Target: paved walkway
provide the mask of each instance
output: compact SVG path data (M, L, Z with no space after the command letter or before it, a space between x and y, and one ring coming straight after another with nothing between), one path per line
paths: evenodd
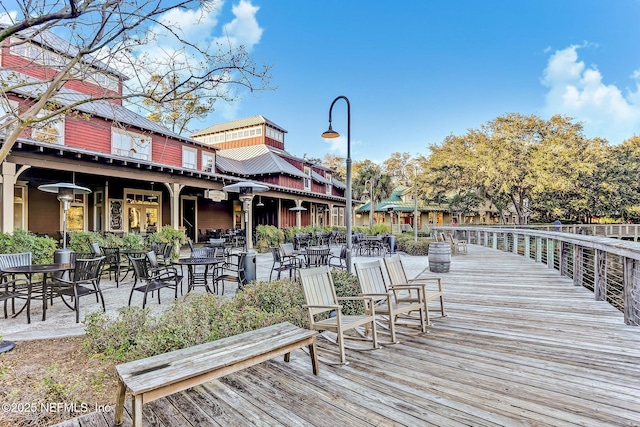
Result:
M24 312L17 317L5 319L0 317L0 335L6 340L14 341L57 338L84 335L84 327L82 323L76 324L74 312L60 301L54 299L54 305L47 308L47 321L42 321L42 305L40 301L35 301L31 308L31 323L27 324L26 316ZM130 276L117 287L115 281L103 279L100 284L104 295L107 313L115 317L119 309L127 306L129 295L133 282ZM256 280L268 280L273 263L271 253L256 254ZM410 276L415 276L427 267L427 256L411 256L398 254L403 257ZM169 290L163 290L162 295L162 304L158 304L155 298L148 300L147 306L152 313L159 313L172 303L172 296ZM81 323L86 315L99 309L100 305L90 297L82 297L81 302L81 311L80 315ZM142 306L142 293L135 292L133 297L132 306ZM225 297L232 297L236 289L233 285L228 283L225 288ZM360 262L377 258L375 257L354 257L352 262ZM340 247L333 247L331 251L338 255ZM181 255L189 256L188 247ZM204 288L197 288L195 292L204 292ZM186 277L184 283L186 291Z

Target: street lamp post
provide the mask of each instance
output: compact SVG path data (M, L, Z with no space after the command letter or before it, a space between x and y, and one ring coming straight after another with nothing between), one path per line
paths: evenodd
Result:
M332 121L332 108L338 100L343 99L347 105L347 147L346 170L346 202L345 211L347 253L346 262L346 270L351 273L352 230L351 218L352 202L352 191L351 187L352 183L351 170L350 141L350 104L349 99L345 96L337 96L330 105L329 114L329 129L321 134L323 138L336 138L340 136L339 133L333 130L331 125Z
M373 179L371 178L372 179L367 179L364 184L365 188L363 195L369 195L370 199L370 209L369 218L370 232L372 232L373 226L373 217L375 210L375 205L373 189ZM366 189L367 184L369 184L370 190Z

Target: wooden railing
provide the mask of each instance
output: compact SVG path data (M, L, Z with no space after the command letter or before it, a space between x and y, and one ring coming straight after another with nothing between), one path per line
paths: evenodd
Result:
M640 326L640 244L633 241L590 235L525 228L489 227L457 227L434 227L433 232L452 233L456 238L465 240L470 244L475 244L523 256L558 270L562 275L572 278L575 286L583 286L593 291L595 299L608 302L624 313L625 324Z

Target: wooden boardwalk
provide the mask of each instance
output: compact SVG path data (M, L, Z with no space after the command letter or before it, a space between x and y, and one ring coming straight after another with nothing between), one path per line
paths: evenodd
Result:
M319 337L321 364L319 377L312 374L308 356L301 351L293 352L290 364L277 359L226 377L145 405L145 426L241 426L246 425L343 426L395 425L418 426L570 426L640 426L640 328L624 325L622 314L604 302L595 302L591 291L574 287L569 279L560 277L558 272L518 256L472 245L468 254L453 257L451 272L444 275L446 318L434 314L433 325L425 335L406 327L398 327L401 343L373 351L347 350L348 366L332 366L325 362L339 360L334 345ZM88 426L112 426L113 413L92 413L63 425ZM388 336L381 332L382 341Z

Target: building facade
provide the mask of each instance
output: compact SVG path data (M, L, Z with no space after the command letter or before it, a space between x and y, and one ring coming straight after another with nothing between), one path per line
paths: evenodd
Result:
M62 228L62 206L55 194L38 191L38 185L70 181L92 190L91 194L77 194L67 213L67 229L119 233L132 232L149 233L166 224L182 229L195 241L207 229L245 228L245 218L249 218L250 226L265 224L281 227L313 225L344 225L345 203L343 183L332 177L332 171L292 155L285 150L285 130L262 116L258 116L212 126L190 137L181 136L125 107L120 99L100 100L94 98L121 94L124 75L102 64L93 64L88 77L68 81L53 100L58 104L75 106L70 113L26 128L1 166L0 176L2 211L0 231L10 232L18 228L41 234L56 235ZM20 81L30 82L28 88L16 88L0 99L0 118L8 121L16 111L25 111L38 97L38 84L46 85L46 79L57 72L56 64L64 63L65 57L55 45L64 42L52 36L45 39L31 39L21 43L17 39L6 40L0 48L0 83ZM242 206L237 194L222 192L224 186L243 181L259 182L268 186L268 190L255 196L250 206ZM0 133L0 141L4 142L4 134Z

